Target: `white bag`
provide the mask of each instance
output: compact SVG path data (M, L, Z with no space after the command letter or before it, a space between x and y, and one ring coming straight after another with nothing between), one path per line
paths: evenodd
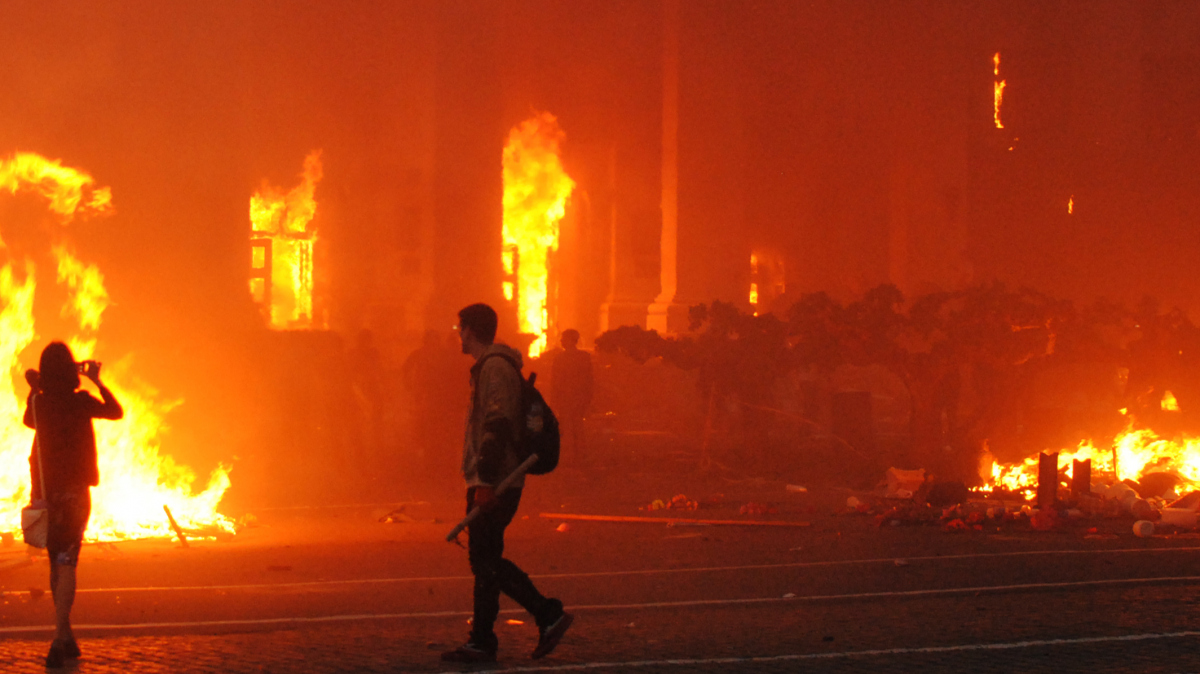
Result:
M35 451L38 464L39 478L43 500L33 500L30 505L21 510L21 524L24 541L27 545L44 550L47 546L49 520L48 503L45 499L46 493L40 443L37 432L36 394L31 399L35 430Z
M21 510L21 524L24 541L27 545L44 550L47 546L49 515L45 500L37 500Z

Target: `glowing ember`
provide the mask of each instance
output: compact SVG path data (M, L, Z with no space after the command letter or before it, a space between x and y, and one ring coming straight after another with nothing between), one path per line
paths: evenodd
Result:
M251 197L249 213L252 226L252 269L257 272L249 281L253 299L262 305L271 327L275 329L300 329L325 327L313 314L313 248L317 238L317 230L313 223L317 205L314 196L316 185L322 177L321 151L313 151L305 158L300 184L286 193L264 182L262 188Z
M1001 108L1003 100L1003 92L1006 85L1006 80L999 80L1000 55L998 51L993 57L994 69L994 74L997 78L994 83L994 121L996 129L1003 129L1004 126L1001 120Z
M172 535L162 507L168 505L181 527L206 534L233 530L231 522L215 510L230 482L227 467L217 467L203 493L193 493L194 473L159 453L164 417L178 402L159 402L155 390L131 376L128 358L103 368L105 381L126 409L123 421L95 424L101 482L93 491L93 510L86 537L89 541ZM19 533L20 509L29 501L29 457L33 432L22 425L25 391L14 388L26 363L35 364L42 346L34 324L35 260L16 258L9 248L0 273L0 362L6 363L8 375L0 377L0 531ZM95 187L91 176L34 154L22 153L0 161L0 187L12 193L31 192L47 199L49 209L64 226L79 213L101 214L111 210L111 191ZM76 332L66 338L78 361L94 357L103 312L110 303L99 268L79 260L63 237L64 229L55 229L52 247L41 255L56 262L56 280L68 295L61 314L77 324ZM7 236L12 223L1 223Z
M515 274L517 310L520 332L535 336L528 354L534 358L547 348L548 339L549 255L558 248L559 226L575 183L565 172L560 161L560 144L565 136L553 115L542 111L511 130L503 154L503 240L506 249L503 260L507 274ZM505 286L505 298L512 298L512 286Z
M1068 214L1073 214L1073 205L1074 207L1073 195L1069 198L1068 205Z

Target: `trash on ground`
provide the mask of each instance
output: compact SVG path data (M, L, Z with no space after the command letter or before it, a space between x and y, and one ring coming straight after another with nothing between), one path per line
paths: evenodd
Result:
M677 510L689 510L693 511L699 509L700 505L699 501L690 499L685 494L678 494L667 501L657 499L641 509L653 511L666 509Z
M1139 520L1133 524L1133 533L1140 538L1144 538L1152 536L1155 530L1154 523L1146 520Z
M748 502L739 509L740 514L745 515L759 516L767 514L777 514L778 510L772 505L768 503L752 502Z
M557 532L564 533L570 531L570 525L564 522L559 525L556 529Z
M911 498L924 485L926 478L926 473L925 469L908 470L891 467L886 471L887 494L888 498L901 498L906 499Z
M1196 510L1188 508L1175 508L1167 506L1160 512L1160 525L1171 525L1183 528L1195 528L1197 524L1197 520L1198 514Z

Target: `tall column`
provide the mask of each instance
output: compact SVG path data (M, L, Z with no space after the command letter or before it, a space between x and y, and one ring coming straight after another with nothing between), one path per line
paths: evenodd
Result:
M677 284L678 202L678 133L679 111L679 0L663 0L663 75L661 236L660 251L660 293L648 309L647 327L663 334L668 333L668 313L675 299Z

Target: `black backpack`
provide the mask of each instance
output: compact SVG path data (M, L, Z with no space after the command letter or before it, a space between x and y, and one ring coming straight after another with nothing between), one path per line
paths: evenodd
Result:
M515 370L522 383L522 393L521 410L526 423L520 428L516 444L519 457L522 462L532 454L538 454L538 459L527 472L533 475L544 475L554 470L558 466L560 450L560 437L559 424L554 414L535 385L537 374L532 372L527 380L522 376L520 368L513 359L501 353L494 353L486 355L480 362L481 366L490 357L499 357L509 363Z

